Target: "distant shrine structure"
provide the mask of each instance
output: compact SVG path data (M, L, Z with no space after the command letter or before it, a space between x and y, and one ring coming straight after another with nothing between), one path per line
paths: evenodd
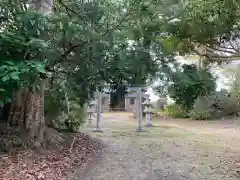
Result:
M122 111L133 112L136 106L137 100L137 88L135 87L128 87L124 96L119 98L118 97L117 103L116 101L114 105L112 105L111 101L112 95L111 97L112 92L108 89L104 89L104 91L102 94L102 112L111 111ZM146 90L142 90L142 95L141 93L142 101L143 102L148 98L150 98L150 94L146 94ZM95 107L93 108L96 108L96 104Z

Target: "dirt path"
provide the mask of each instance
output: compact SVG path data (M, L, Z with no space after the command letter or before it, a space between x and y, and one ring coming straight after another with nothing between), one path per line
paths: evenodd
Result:
M84 172L76 172L75 179L83 180L176 180L182 179L187 180L196 180L200 179L215 180L235 180L240 179L237 171L240 166L240 150L236 147L240 147L240 132L235 129L239 136L229 136L225 133L224 137L221 133L214 133L214 125L202 126L198 123L178 122L170 121L156 120L152 123L157 127L153 127L138 135L135 131L137 124L136 120L132 120L126 115L113 115L104 115L104 124L101 125L104 127L104 133L93 134L90 129L84 129L91 135L101 139L108 145L105 152L98 157L86 168ZM221 129L220 125L217 130ZM200 127L197 132L198 126Z

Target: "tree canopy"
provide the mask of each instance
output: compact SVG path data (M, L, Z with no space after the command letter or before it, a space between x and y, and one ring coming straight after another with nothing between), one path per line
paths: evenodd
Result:
M0 37L1 57L0 66L1 104L12 99L13 94L22 87L39 88L39 80L46 80L45 94L52 94L59 93L61 97L66 93L73 97L78 96L81 106L92 98L96 89L100 89L106 84L110 85L114 90L122 86L144 84L157 78L163 81L171 81L171 75L180 70L174 58L175 54L188 55L194 53L205 57L205 63L218 62L238 57L238 31L239 3L235 1L222 1L212 0L207 2L203 0L186 1L166 0L128 0L114 1L110 0L90 1L77 1L59 0L53 1L53 13L46 15L29 7L28 1L21 0L14 3L10 0L0 2L0 13L1 33Z
M154 75L158 67L159 61L157 62L156 54L163 51L159 42L139 34L141 28L139 23L139 19L144 11L142 4L135 0L131 1L63 1L59 0L54 2L53 14L46 16L36 11L31 10L27 8L27 2L23 1L19 1L19 3L12 3L8 1L1 3L1 25L2 29L1 38L1 77L1 93L3 98L9 99L14 91L24 84L28 86L32 86L38 83L38 78L46 78L50 80L48 88L52 88L61 82L65 82L64 86L73 91L80 97L83 103L91 97L97 88L101 88L104 83L116 85L123 84L144 84L149 77Z
M205 57L206 61L204 62L207 64L214 62L220 63L229 61L234 59L238 59L239 55L239 2L234 0L226 1L212 0L208 1L202 0L197 0L191 1L185 0L177 1L173 0L167 1L153 1L149 0L144 2L145 13L142 14L142 18L145 21L141 21L142 28L141 29L144 35L154 38L162 42L167 50L172 53L183 55L196 54Z
M176 72L172 74L171 78L173 83L168 86L168 92L170 96L173 100L175 100L176 104L180 105L187 110L191 109L196 99L200 96L204 96L213 92L214 92L216 87L215 80L209 71L205 69L198 70L195 65L184 65L183 67L183 71L181 72Z

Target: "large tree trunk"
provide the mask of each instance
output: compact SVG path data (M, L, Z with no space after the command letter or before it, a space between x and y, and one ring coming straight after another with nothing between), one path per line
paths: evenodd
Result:
M23 88L14 94L10 110L8 118L9 124L13 126L22 125L23 125L24 115L25 109L25 105L27 101L28 94L28 90L27 88Z
M0 118L1 122L7 122L8 120L8 116L10 111L11 105L11 103L5 103L1 109L0 114Z
M32 140L37 140L42 141L44 140L42 134L42 129L45 125L44 116L44 82L45 81L41 82L41 87L39 91L38 91L34 88L32 88L31 92L29 88L23 88L18 91L13 99L10 110L8 118L9 124L13 126L20 126L29 132L30 138Z
M31 88L23 88L16 92L13 98L8 118L10 125L15 126L20 126L24 128L29 134L29 138L35 142L40 142L40 143L44 142L44 137L46 134L46 129L44 117L44 98L45 80L41 78L40 83L40 90L38 90L34 87L30 89ZM34 8L45 14L51 13L52 9L52 0L34 0L30 1L30 8Z

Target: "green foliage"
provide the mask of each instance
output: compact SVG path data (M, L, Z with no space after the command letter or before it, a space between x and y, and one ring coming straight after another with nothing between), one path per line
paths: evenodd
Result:
M69 128L75 131L82 122L84 114L84 105L89 99L93 98L95 91L102 88L104 84L110 85L112 89L117 89L122 86L145 84L149 80L153 80L156 72L161 70L161 77L170 72L170 64L176 62L172 54L165 51L161 33L156 17L152 19L151 16L156 16L155 10L156 2L151 5L142 1L129 0L117 1L106 0L94 1L81 1L75 0L71 1L54 1L54 13L49 15L44 15L29 8L26 1L19 1L15 4L10 1L5 1L0 3L0 24L2 28L0 39L0 68L4 69L4 74L0 74L0 87L1 101L4 102L12 97L13 93L23 86L29 87L33 86L37 86L42 79L46 79L45 98L45 114L58 121L59 114L66 111L66 107L64 97L66 93L70 99L79 98L76 106L71 107L68 119L68 125L65 124L66 118L64 114L59 120L61 127ZM159 35L162 38L152 38Z
M229 111L227 111L229 115L235 114L240 112L240 88L237 84L236 86L234 86L231 88L228 96L229 96L228 108L225 108Z
M240 101L239 97L240 93L238 89L232 88L230 91L230 92L225 91L225 90L215 92L207 96L205 96L205 100L209 103L205 106L208 107L209 107L210 110L211 108L212 118L217 119L226 116L230 116L238 114L240 111L239 101Z
M141 15L138 3L134 1L121 1L121 3L109 1L75 1L56 2L54 5L54 14L47 16L35 11L28 9L25 1L19 1L19 3L12 3L8 1L0 4L1 17L0 23L3 28L0 38L1 55L0 56L0 67L5 66L6 62L13 62L12 67L20 70L13 73L6 71L7 75L1 76L5 84L9 84L9 87L1 88L1 92L9 92L8 98L24 83L31 86L35 83L39 81L40 75L47 75L47 79L54 83L47 87L51 90L54 86L58 86L64 80L70 92L81 99L81 105L91 99L97 88L102 88L102 85L106 83L115 87L116 84L145 84L148 77L154 75L158 67L155 58L152 54L157 55L163 50L159 42L142 35L135 39L136 32L132 28L141 29L139 22L134 20ZM28 67L27 61L38 62L45 68L40 68L40 66L32 67L36 73L34 74L25 71L23 67ZM134 34L134 38L130 37ZM132 39L132 43L128 42ZM4 98L7 96L3 94Z
M164 114L166 114L168 116L175 118L187 118L188 116L187 111L186 111L180 106L174 103L175 104L171 104L167 106L164 112Z
M239 37L239 12L240 2L233 0L225 1L213 0L192 0L194 1L184 0L179 1L173 0L164 0L160 1L148 0L141 3L140 7L145 10L141 14L140 18L145 20L140 22L141 30L137 30L138 34L144 34L145 36L154 38L162 42L164 47L168 52L183 55L195 54L205 56L204 64L209 64L213 62L218 62L220 63L227 60L239 59L239 47L237 40Z
M165 9L161 11L162 18L155 23L157 27L165 30L167 36L159 38L164 42L164 46L171 52L179 52L181 55L194 53L199 55L205 55L205 63L208 64L212 62L220 62L235 58L237 60L239 46L234 43L239 37L239 7L240 5L238 1L232 0L227 1L211 0L207 1L203 0L188 1L184 0L182 1L169 1L169 5Z
M56 115L58 116L53 117L52 115L52 125L55 129L68 131L73 132L77 132L82 124L85 122L86 116L86 108L85 104L84 106L79 105L79 102L75 100L76 101L70 101L69 103L70 107L69 112L68 114L63 111L59 111Z
M229 94L229 92L223 90L219 91L214 92L206 97L209 103L213 104L212 105L213 115L211 115L215 118L218 118L229 115L228 114L227 110L228 105L226 105L230 103Z
M3 103L11 99L13 93L17 91L22 86L28 87L37 86L39 82L39 78L46 73L45 66L45 61L46 56L44 56L40 53L47 53L49 49L48 43L40 37L43 32L43 30L45 27L41 21L47 18L35 12L31 12L17 13L11 14L14 9L14 4L0 4L1 11L7 11L2 14L1 24L3 28L0 37L0 83L1 89L3 89L0 93L2 103Z
M0 88L1 86L0 92L1 100L0 105L7 101L11 100L13 92L15 91L23 85L33 85L39 77L40 74L45 72L44 64L40 62L36 61L30 61L20 62L12 60L8 60L10 61L3 62L2 65L0 62Z
M80 106L82 105L80 105L75 102L71 101L70 104L70 110L68 118L69 128L67 128L74 132L77 132L78 131L80 126L85 122L87 115L87 109L86 105Z
M66 109L66 103L64 97L64 93L63 91L62 93L60 88L57 92L57 90L46 91L45 94L44 111L45 115L53 117L54 116L58 116L58 113L61 111L65 111Z
M217 109L221 111L223 116L235 115L240 112L240 103L239 105L240 99L240 92L238 87L234 87L232 88L231 88L230 92L219 92L217 96L211 96L211 100L215 103L215 109Z
M239 106L240 98L239 99L240 92L238 88L233 88L229 91L231 92L223 91L219 91L203 97L199 97L195 102L193 109L193 110L190 111L189 116L193 119L201 120L212 119L218 119L225 116L230 116L238 114L240 111L240 104Z
M203 96L209 94L215 90L215 80L209 71L205 69L204 70L202 69L198 70L195 65L184 65L183 67L183 71L181 72L176 72L171 75L172 82L169 87L168 92L170 96L173 100L175 100L176 104L181 105L184 109L189 110L193 107L194 102L199 96Z
M50 89L45 92L45 106L44 106L46 118L50 120L50 125L57 129L62 130L64 130L76 132L82 124L83 124L86 117L86 109L85 105L82 105L83 100L82 102L79 97L78 99L75 95L76 94L71 95L70 92L66 86L66 82L63 81L62 83L58 83L54 84L53 88ZM70 101L67 99L71 99Z
M199 96L201 97L198 97L194 104L193 108L189 113L189 117L195 120L207 120L212 118L213 116L213 111L211 102L209 102L208 98L203 96Z

